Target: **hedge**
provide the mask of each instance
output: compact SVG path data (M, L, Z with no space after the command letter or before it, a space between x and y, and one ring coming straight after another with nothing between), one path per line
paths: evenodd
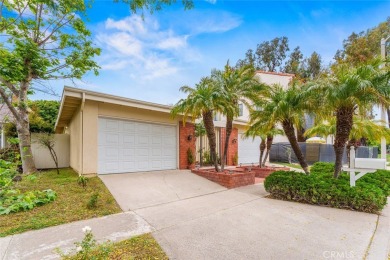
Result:
M270 193L273 198L331 207L348 209L372 213L379 213L387 203L387 198L390 194L390 171L380 170L374 173L367 174L356 182L356 187L350 187L349 182L349 176L345 173L341 174L337 179L333 177L333 169L331 164L320 163L312 166L310 175L292 171L287 172L283 171L278 171L273 173L266 178L264 184L266 190Z

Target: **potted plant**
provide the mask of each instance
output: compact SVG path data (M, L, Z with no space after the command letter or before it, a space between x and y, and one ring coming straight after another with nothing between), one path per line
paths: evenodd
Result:
M187 153L187 157L188 169L191 169L193 166L195 160L193 152L191 148L188 148Z

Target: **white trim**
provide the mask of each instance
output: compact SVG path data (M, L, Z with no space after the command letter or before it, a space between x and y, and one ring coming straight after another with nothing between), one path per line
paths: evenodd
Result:
M143 123L149 123L161 125L174 126L178 125L179 122L173 123L169 123L156 121L144 120L135 118L123 117L110 116L98 114L98 118L113 119L115 119L125 121L131 121Z

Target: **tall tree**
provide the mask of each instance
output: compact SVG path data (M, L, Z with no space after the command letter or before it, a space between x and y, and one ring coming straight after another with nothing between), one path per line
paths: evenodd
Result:
M300 128L303 123L305 113L308 105L305 93L301 87L294 83L286 90L280 86L276 85L270 88L269 92L266 94L266 98L259 100L256 104L260 109L251 111L250 116L250 123L252 128L257 129L271 129L276 125L281 124L284 132L287 137L296 156L302 168L306 174L309 174L308 165L298 143L295 133L295 127Z
M4 35L0 49L0 94L14 116L19 139L19 144L23 170L26 174L36 171L31 151L29 123L28 93L35 82L55 79L74 78L79 79L87 72L92 70L97 75L98 64L92 59L100 53L100 49L94 47L90 37L91 34L80 17L85 14L86 4L80 0L69 1L63 0L33 0L29 1L17 0L5 0L0 7L1 18L0 23Z
M257 45L257 48L255 53L256 63L257 68L267 71L274 72L280 71L282 64L286 57L289 50L288 41L288 37L277 37L270 41L265 41L262 43Z
M212 81L216 88L220 90L222 94L219 102L223 102L223 108L221 112L226 116L226 129L225 144L223 152L223 157L221 160L221 169L224 170L225 163L227 159L227 153L229 145L229 141L233 128L233 119L239 115L239 102L249 108L253 102L258 99L262 91L263 91L268 87L265 85L260 83L254 77L256 72L252 66L248 65L235 69L229 65L228 61L223 70L213 70L211 77Z
M380 42L382 38L387 38L390 34L390 17L388 17L387 20L381 23L377 26L369 29L365 31L358 33L353 32L347 39L343 41L343 50L338 50L335 56L336 63L339 64L343 63L348 64L355 66L360 65L369 61L381 55L380 46ZM387 53L390 53L390 44L387 48Z
M198 118L202 117L208 139L210 148L210 156L213 161L215 169L218 173L220 170L218 164L216 149L216 137L213 119L213 113L215 112L222 111L223 107L220 101L221 99L221 91L213 84L209 78L202 78L200 82L193 88L186 86L181 87L179 90L187 94L187 97L178 101L171 110L171 114L174 118L183 114L183 124L185 123L187 118L191 117L193 122Z
M378 67L382 64L378 61L373 62L373 63L356 67L351 67L345 63L333 68L333 73L329 74L327 78L321 79L309 87L309 91L313 93L317 96L321 96L323 103L321 107L322 111L327 111L328 115L335 114L336 118L336 132L335 136L334 149L336 157L334 176L336 179L341 171L343 153L354 124L353 117L355 113L365 116L372 105L380 102L385 105L390 105L390 89L388 86L389 77L385 70Z
M301 77L307 80L312 80L316 78L321 74L322 70L322 59L320 55L316 52L313 52L310 57L304 59L301 68Z
M286 61L284 69L283 69L285 73L289 73L297 75L300 75L301 63L303 59L303 55L301 51L299 46L297 46L289 55L289 59Z

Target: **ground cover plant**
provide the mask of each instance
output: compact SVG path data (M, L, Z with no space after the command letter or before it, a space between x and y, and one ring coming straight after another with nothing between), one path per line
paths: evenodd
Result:
M46 189L42 190L38 189L27 190L21 191L18 187L16 181L22 177L17 176L17 164L1 160L0 161L0 215L6 215L11 213L30 210L35 207L43 205L55 200L56 198L56 193L50 189ZM28 181L34 181L34 176L28 176Z
M44 190L51 189L56 192L57 198L53 202L25 211L0 216L0 235L1 237L30 230L38 229L70 222L122 212L120 208L111 194L99 178L95 177L89 178L85 188L78 183L78 174L71 169L61 169L59 174L54 170L45 171L30 175L31 177L23 177L22 181L18 182L17 187L21 192L27 192L33 190ZM91 202L92 198L96 196L96 201Z
M311 169L311 174L307 175L297 172L292 171L286 172L278 171L273 173L267 177L264 183L265 188L270 194L272 198L301 202L311 204L356 210L371 213L379 213L387 203L387 197L390 193L390 171L383 170L379 170L374 173L370 173L364 176L356 182L356 187L350 187L349 181L349 177L346 173L342 173L337 179L332 176L334 169L334 164L330 163L315 163Z

